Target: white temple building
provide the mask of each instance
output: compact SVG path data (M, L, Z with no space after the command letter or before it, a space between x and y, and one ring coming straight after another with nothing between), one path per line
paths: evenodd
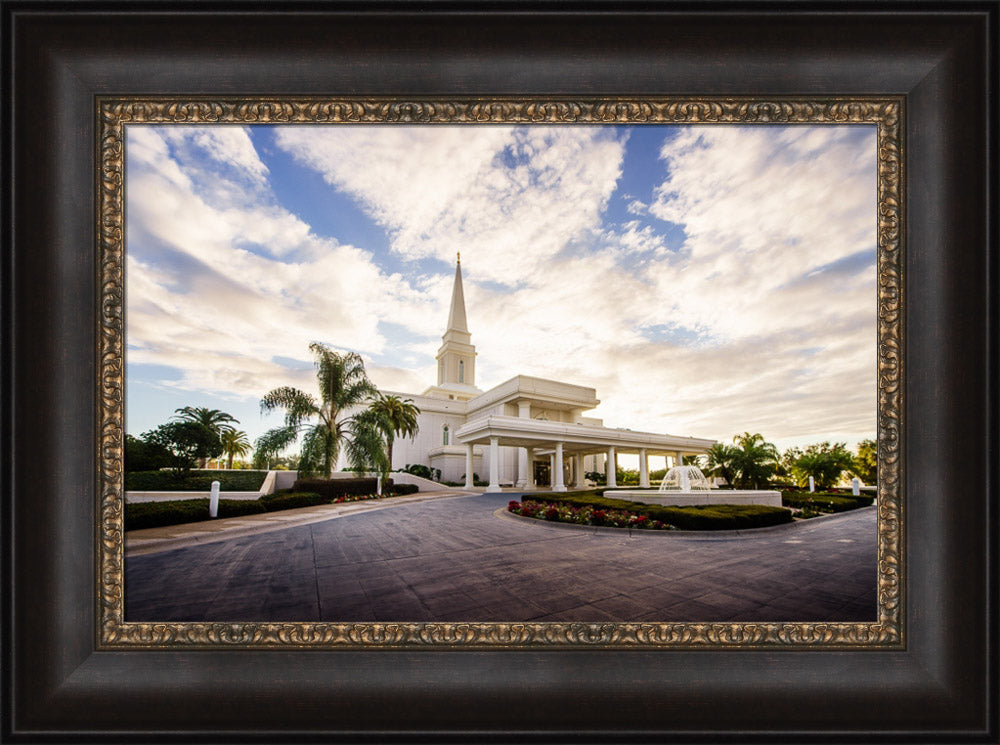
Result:
M583 415L600 404L594 388L529 376L519 375L484 392L476 386L476 353L467 324L460 260L456 268L447 328L437 354L438 368L437 383L420 394L386 391L382 393L411 399L421 412L418 419L419 431L415 437L397 439L393 449L393 469L401 469L408 464L421 464L440 471L440 479L473 486L473 475L489 480L489 492L509 485L523 489L551 487L554 491L585 487L585 471L605 470L608 486L616 486L617 454L638 454L641 486L649 486L648 456L661 455L679 465L684 455L702 454L716 441L605 427L602 420Z

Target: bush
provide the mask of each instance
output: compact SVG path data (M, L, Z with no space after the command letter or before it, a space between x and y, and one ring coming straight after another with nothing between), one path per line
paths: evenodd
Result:
M793 514L786 508L761 505L709 505L682 507L671 507L611 498L600 496L600 489L560 494L545 495L546 504L563 505L580 508L589 507L593 510L594 524L606 524L607 516L613 512L644 516L651 521L658 521L683 530L733 530L764 527L791 522Z
M227 471L197 470L189 472L186 476L178 476L174 471L150 471L126 472L124 479L125 491L210 491L212 481L219 480L221 491L256 491L260 489L266 476L266 471Z
M209 498L160 502L126 503L124 510L124 527L126 531L209 520ZM265 509L259 500L220 500L218 514L220 518L262 513Z
M847 511L871 505L874 498L867 496L847 496L822 492L784 491L782 495L782 505L802 509L818 510L836 513Z
M299 479L294 482L293 490L297 492L314 492L324 497L328 502L343 496L358 496L375 494L377 490L377 478L364 478L328 479ZM383 491L387 493L393 489L394 483L392 479L385 479L383 483Z
M262 496L259 501L263 505L263 510L269 512L306 507L330 503L330 500L314 492L285 491L278 493Z
M412 494L419 492L419 487L414 484L394 484L389 490L393 496L398 496Z

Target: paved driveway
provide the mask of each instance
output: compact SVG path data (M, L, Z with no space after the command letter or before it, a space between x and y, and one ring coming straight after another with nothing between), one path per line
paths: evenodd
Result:
M126 558L125 568L125 621L686 621L876 621L876 512L871 507L832 517L736 535L670 533L563 527L494 514L512 494L446 498L400 505L265 533Z

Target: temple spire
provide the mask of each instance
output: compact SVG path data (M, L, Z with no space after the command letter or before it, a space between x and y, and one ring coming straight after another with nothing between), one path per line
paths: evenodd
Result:
M438 386L458 385L471 388L475 386L475 363L476 351L471 342L471 335L468 330L460 261L460 253L457 258L452 295L447 328L442 337L442 344L438 352Z
M460 254L459 252L456 266L450 312L449 313L447 331L456 331L468 333L462 278L460 260Z

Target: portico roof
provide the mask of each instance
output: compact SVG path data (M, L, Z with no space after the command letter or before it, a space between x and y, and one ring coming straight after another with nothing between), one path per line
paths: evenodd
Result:
M678 436L596 426L533 419L518 417L493 415L468 422L455 433L456 441L462 444L490 444L491 438L496 437L499 445L532 448L553 448L558 443L562 443L564 452L598 452L614 446L618 453L638 452L644 449L648 454L681 452L688 453L701 453L706 451L716 442L710 439Z

